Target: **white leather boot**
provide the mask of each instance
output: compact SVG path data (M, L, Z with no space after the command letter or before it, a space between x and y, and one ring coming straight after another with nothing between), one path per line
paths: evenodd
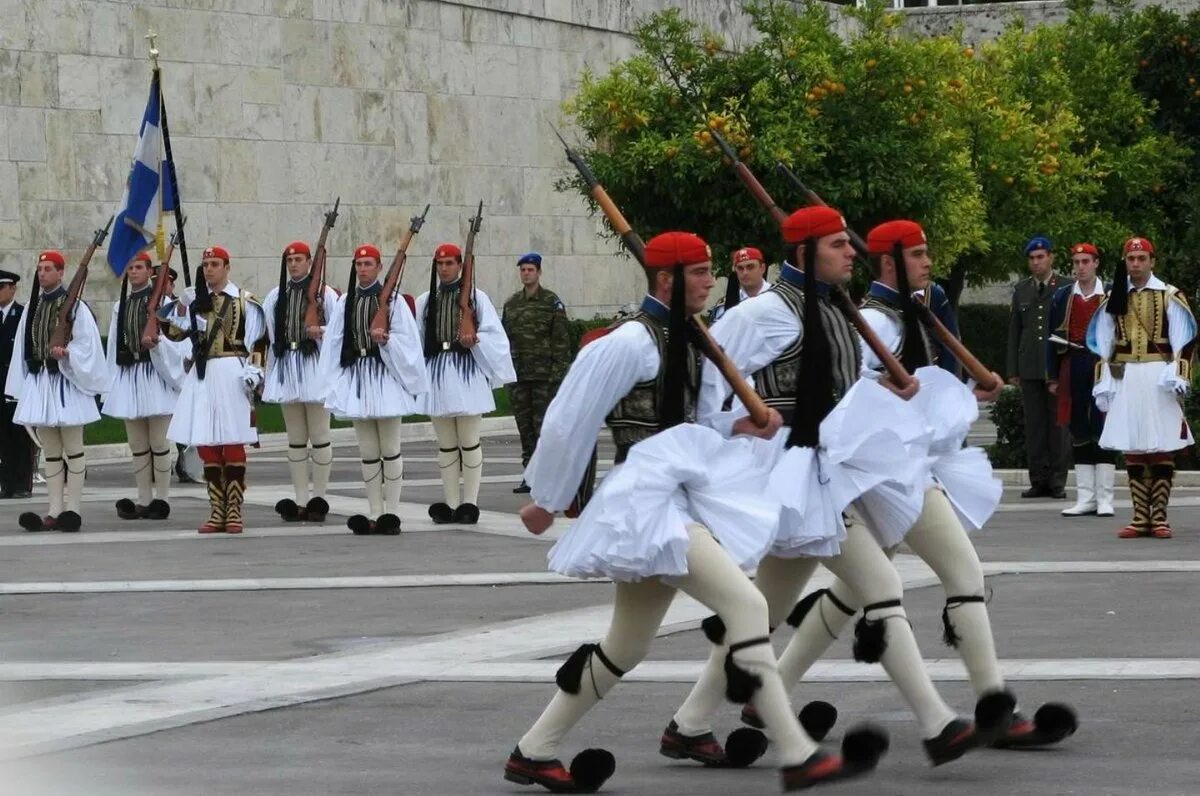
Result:
M1079 516L1097 514L1096 489L1096 466L1088 464L1077 464L1075 468L1077 499L1075 505L1061 512L1063 516Z
M1100 464L1095 466L1095 478L1094 485L1097 508L1095 513L1099 516L1113 516L1114 512L1113 504L1115 468L1115 464Z

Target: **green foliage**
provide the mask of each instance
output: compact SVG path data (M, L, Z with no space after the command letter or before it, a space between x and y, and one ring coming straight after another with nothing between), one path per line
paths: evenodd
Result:
M826 4L752 0L745 7L759 36L745 51L729 54L716 34L696 27L674 9L647 17L637 30L638 53L600 76L587 71L566 110L593 143L586 155L597 175L643 237L671 228L696 229L712 244L719 263L736 247L751 244L777 252L778 230L725 169L711 133L719 131L782 207L801 201L792 187L773 172L777 161L787 164L862 231L886 218L911 217L925 222L941 272L975 284L1003 278L1022 264L1021 244L1035 232L1063 241L1089 238L1113 250L1128 233L1155 234L1165 228L1167 202L1153 201L1155 187L1178 183L1189 153L1165 124L1154 122L1157 106L1138 90L1138 38L1130 34L1145 17L1120 4L1108 16L1078 2L1066 23L1024 31L1017 23L977 53L955 37L914 37L898 31L900 19L879 0L845 12L855 17L855 31L839 38Z
M999 370L1006 361L1007 331L1009 320L1009 305L974 304L958 306L957 314L961 339L968 349L981 361Z
M1005 386L1000 395L991 408L991 416L996 428L997 437L996 442L988 447L988 456L994 468L1022 468L1026 466L1026 453L1023 406L1020 389L1013 386Z

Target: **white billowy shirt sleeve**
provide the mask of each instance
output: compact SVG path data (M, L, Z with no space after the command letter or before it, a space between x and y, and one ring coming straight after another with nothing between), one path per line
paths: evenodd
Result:
M1176 360L1180 357L1181 352L1197 337L1197 325L1196 320L1192 313L1178 301L1168 300L1167 304L1168 338Z
M15 400L19 400L22 394L25 381L28 374L24 349L24 345L26 324L31 314L30 309L26 306L19 320L13 344L12 354L5 384L3 388L4 394Z
M861 314L863 318L876 334L887 349L895 354L898 352L902 330L899 323L894 319L882 311L868 307L861 310ZM883 365L871 347L860 336L860 348L862 355L862 377L878 380L885 375Z
M279 291L278 287L273 287L267 294L262 303L262 306L268 339L269 345L274 343L276 331L274 327L274 309L279 295Z
M110 315L110 321L107 338L105 342L106 348L106 363L108 370L108 382L102 392L102 399L106 401L108 392L112 389L118 373L118 367L116 363L116 357L118 342L117 325L119 313L119 303L114 303Z
M341 355L343 339L344 325L345 302L349 300L347 294L337 299L326 316L326 325L319 350L318 369L319 377L322 384L328 386L333 384L339 376L341 371Z
M509 341L498 314L488 296L477 289L474 296L476 312L478 342L472 349L472 355L487 378L490 386L494 388L516 381L516 375L511 356Z
M418 326L403 297L397 293L389 305L390 321L388 342L380 347L381 358L387 368L400 382L410 394L419 395L430 391L430 384ZM337 351L340 352L342 339L340 318L343 313L338 313Z
M801 337L802 329L798 318L777 295L768 291L740 303L726 312L711 328L712 335L742 375L747 377L773 362L779 355ZM733 423L747 413L736 401L730 410L723 409L727 398L732 394L732 388L717 369L710 362L704 362L697 412L699 422L709 426L726 436L730 436Z
M1089 349L1106 361L1111 357L1115 346L1115 324L1114 317L1106 310L1107 302L1103 302L1091 319L1087 330L1085 342Z
M531 497L535 504L547 510L557 512L569 507L579 487L606 416L638 383L655 377L661 364L656 344L640 323L626 323L584 347L573 362L546 413L535 452L524 474L531 488Z
M162 379L171 387L177 390L181 388L186 372L184 364L191 352L191 340L173 341L163 334L161 325L157 344L150 352L151 362ZM169 300L165 300L161 306L166 306Z
M93 395L105 392L109 388L110 373L95 317L86 302L80 301L76 307L72 328L72 338L67 347L68 356L60 361L60 369L64 377L82 392Z
M261 304L255 300L247 299L245 303L246 310L245 319L245 333L244 344L248 350L253 348L256 343L266 335L267 331L266 315Z

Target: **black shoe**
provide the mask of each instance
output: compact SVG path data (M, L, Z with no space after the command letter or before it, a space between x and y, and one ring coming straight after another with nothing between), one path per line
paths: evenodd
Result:
M142 518L153 520L164 520L168 518L170 514L170 505L164 500L155 498L147 505L142 513Z
M615 770L615 759L611 753L602 749L585 749L572 760L569 771L559 760L537 761L524 757L518 747L513 751L504 768L504 780L523 785L540 785L549 791L557 793L594 793L611 777Z
M119 518L123 520L136 520L142 518L145 507L135 504L133 500L126 498L122 498L116 502L115 506Z
M694 736L686 736L679 732L677 724L673 719L664 731L660 740L660 754L671 759L696 761L710 767L724 766L726 759L725 751L711 731Z
M319 523L323 523L328 515L330 508L328 502L322 497L314 497L309 500L304 508L307 517L307 521Z
M1052 493L1050 489L1044 485L1036 484L1021 492L1021 497L1026 499L1035 498L1050 497Z
M428 510L428 515L435 524L448 524L455 521L455 512L449 505L443 502L438 502L430 506Z
M465 503L458 506L454 512L453 517L453 521L458 524L466 524L470 525L477 524L480 512L477 506L471 503Z
M12 499L27 499L33 496L31 492L32 491L24 490L13 491L9 497Z
M1050 497L1059 500L1066 499L1067 495L1063 487L1055 487L1050 490Z
M15 496L13 494L10 490L4 489L6 490L0 490L0 500L4 500L11 499Z
M819 749L802 764L784 767L780 769L782 790L788 792L865 775L873 771L889 746L888 735L881 730L867 725L850 731L843 741L840 755Z
M304 510L292 498L283 498L276 502L274 509L285 522L300 522L305 520Z
M1032 721L1019 713L1014 714L1013 720L1005 734L992 742L993 748L1010 749L1023 749L1043 747L1058 743L1073 734L1077 729L1078 721L1074 710L1066 705L1058 703L1048 703L1037 710Z
M531 489L524 479L517 487L512 490L513 494L526 494L530 493Z
M382 513L375 522L375 533L382 535L399 535L401 532L401 521L397 515L390 513Z
M955 760L981 745L981 738L976 732L975 725L966 719L956 718L949 723L937 737L923 741L924 747L932 765L936 767Z
M77 513L73 511L68 510L62 512L57 519L57 529L63 532L77 532L81 529L82 521L81 516Z
M364 515L358 514L350 516L347 520L347 527L356 535L372 535L375 531L375 523Z

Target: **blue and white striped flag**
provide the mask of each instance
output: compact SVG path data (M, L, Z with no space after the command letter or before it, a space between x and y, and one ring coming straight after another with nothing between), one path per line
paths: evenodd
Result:
M121 276L126 266L138 253L154 244L161 225L162 213L174 211L176 202L168 177L167 164L163 156L163 141L161 130L162 95L160 89L159 74L156 69L152 78L147 106L140 127L139 136L121 205L115 219L107 254L110 266L117 276Z

